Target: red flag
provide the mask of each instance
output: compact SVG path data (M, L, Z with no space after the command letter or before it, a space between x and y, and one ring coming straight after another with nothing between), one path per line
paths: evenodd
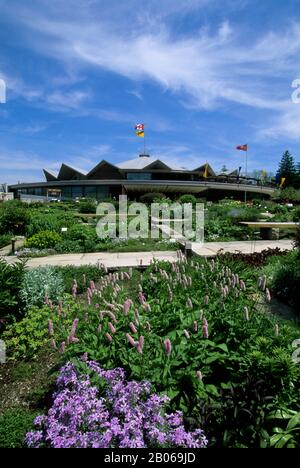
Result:
M241 145L236 147L237 150L246 151L248 151L248 146L246 143L245 145Z

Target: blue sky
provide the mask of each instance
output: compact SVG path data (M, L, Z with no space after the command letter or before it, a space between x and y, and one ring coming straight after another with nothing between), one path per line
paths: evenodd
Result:
M300 78L300 10L294 0L149 0L143 2L135 0L29 0L0 0L0 78L6 82L6 103L0 103L0 182L34 181L43 180L41 169L58 170L62 161L83 169L90 169L102 159L117 162L135 157L142 151L142 140L134 136L135 123L145 123L147 151L154 157L166 159L188 168L194 168L208 160L218 172L224 163L230 170L244 164L243 153L235 150L236 145L249 143L249 170L260 169L275 171L282 153L288 148L299 162L300 142L300 104L294 104L291 99L293 80Z

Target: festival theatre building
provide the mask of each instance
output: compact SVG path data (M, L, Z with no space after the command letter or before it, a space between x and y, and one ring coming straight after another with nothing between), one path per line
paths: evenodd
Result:
M218 189L220 184L224 186L240 187L240 183L245 183L236 171L226 175L217 175L208 163L201 165L193 170L189 170L143 154L137 158L116 164L112 164L103 160L88 172L83 171L62 163L58 175L44 168L46 182L24 183L9 186L9 190L13 192L16 198L20 198L28 196L38 196L65 200L83 197L101 199L109 197L117 197L121 194L127 194L131 198L138 198L141 193L151 192L172 193L199 193L206 192L215 186L214 190Z

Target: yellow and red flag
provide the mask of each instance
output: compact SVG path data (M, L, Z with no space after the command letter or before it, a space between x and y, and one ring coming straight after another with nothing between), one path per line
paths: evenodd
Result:
M237 146L236 149L239 150L244 151L248 151L248 144L244 144L244 145Z
M135 130L136 136L144 138L145 136L144 128L144 124L138 124L135 126Z

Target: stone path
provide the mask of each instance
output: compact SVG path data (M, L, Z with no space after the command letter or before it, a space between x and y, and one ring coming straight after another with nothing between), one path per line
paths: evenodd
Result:
M43 266L48 265L59 266L76 265L74 266L89 265L95 265L100 264L104 265L108 268L123 267L133 267L150 265L153 260L174 262L178 260L178 251L163 251L153 252L130 252L114 253L102 252L94 253L72 254L54 255L46 257L33 258L29 258L26 265L30 268L34 268L38 266ZM4 258L10 263L16 262L16 257L11 256Z
M202 256L212 257L217 255L217 253L224 253L228 252L233 253L239 253L250 254L256 252L260 252L269 248L273 249L278 248L282 250L293 250L293 240L281 240L277 241L261 240L255 240L253 241L243 241L221 242L209 242L202 245L197 243L192 243L192 249L195 254Z
M61 266L72 265L79 266L93 264L91 265L102 264L109 268L147 266L154 260L174 262L178 260L179 256L179 251L162 251L152 252L131 252L113 253L105 252L78 254L71 254L55 255L46 257L32 258L28 259L27 264L29 268L48 265ZM202 244L192 243L192 250L194 254L207 257L213 257L220 253L230 252L233 253L245 253L247 254L261 251L270 248L279 248L282 250L293 250L293 241L289 240L271 241L262 241L211 242ZM17 258L13 256L3 257L10 263L16 262Z
M0 249L0 257L5 256L10 254L12 250L12 245L10 244ZM20 239L16 240L15 245L15 250L17 250L22 247L23 247L25 240L25 238Z

